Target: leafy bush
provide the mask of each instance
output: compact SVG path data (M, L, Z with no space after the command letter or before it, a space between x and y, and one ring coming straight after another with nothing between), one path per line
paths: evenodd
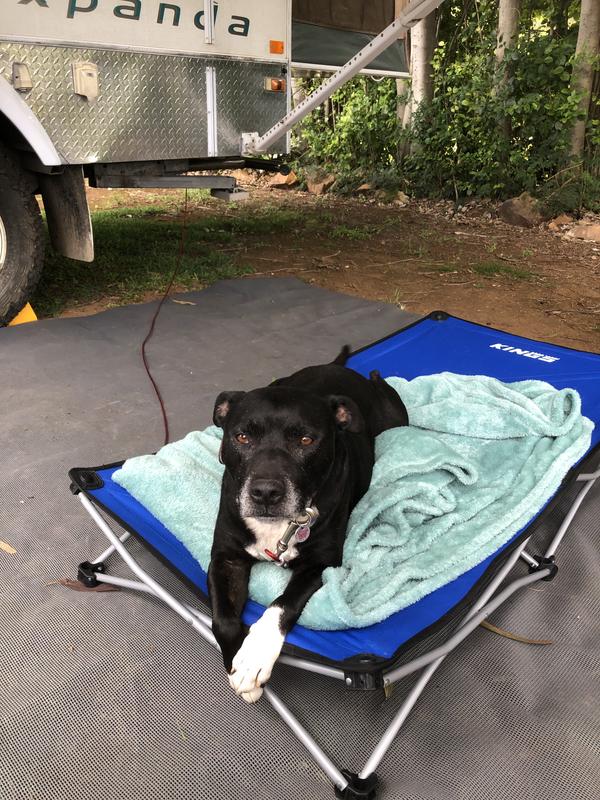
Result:
M550 216L555 216L563 212L578 214L585 209L595 212L600 212L600 176L580 169L578 165L560 171L545 182L539 189L538 194L546 213Z
M396 163L400 133L396 115L397 99L395 81L387 79L377 82L366 76L358 76L344 86L332 96L327 104L318 108L302 122L296 133L296 148L301 152L295 165L300 171L307 166L318 165L341 176L364 176L354 179L361 183L367 174L388 169ZM317 79L303 81L307 93L318 87L321 82Z
M564 204L571 210L600 202L599 181L592 176L600 173L600 119L591 119L588 134L589 163L577 186L572 174L555 185L547 183L569 167L569 136L578 112L578 96L570 87L576 39L576 19L555 2L525 0L520 40L505 56L508 70L497 68L495 57L498 0L449 1L440 8L439 41L432 63L434 89L432 102L420 106L408 135L411 153L400 158L408 134L402 131L396 113L398 100L394 80L375 81L362 77L353 80L332 97L328 106L304 120L296 142L299 153L297 168L318 164L339 176L335 191L349 192L367 179L376 188L403 188L418 195L459 199L473 195L503 198L527 191L550 196L551 206ZM309 91L317 84L311 80L305 87Z
M472 18L458 30L454 29L451 42L440 41L433 60L434 94L432 102L421 109L414 122L413 136L420 146L420 151L411 158L408 167L418 192L446 196L478 195L506 197L525 191L534 191L539 184L565 166L571 127L576 118L578 97L569 87L575 43L572 35L559 39L543 28L521 38L515 47L504 54L509 73L497 68L494 55L497 3L481 0L479 18Z

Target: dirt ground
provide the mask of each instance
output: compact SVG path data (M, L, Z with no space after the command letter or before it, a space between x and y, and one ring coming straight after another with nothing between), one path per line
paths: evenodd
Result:
M438 308L463 318L538 339L584 349L600 351L600 243L570 240L543 227L524 230L499 221L493 203L477 202L456 209L453 203L412 201L405 207L379 203L369 198L341 198L330 194L318 198L301 191L252 186L248 209L268 205L291 209L327 220L329 232L321 231L319 225L238 240L234 246L210 245L228 250L241 263L250 264L257 275L292 276L325 288L370 299L391 302L408 311L424 314ZM148 193L142 190L127 191L90 190L90 199L93 209L148 203ZM194 216L236 213L230 207L207 200L206 209L196 207ZM94 304L65 311L65 315L92 313L104 307L101 299ZM160 190L152 190L151 197L160 198ZM337 226L337 236L331 236L331 225Z

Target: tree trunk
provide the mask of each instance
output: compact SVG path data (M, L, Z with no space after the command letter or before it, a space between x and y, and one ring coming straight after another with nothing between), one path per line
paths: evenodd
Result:
M396 93L399 100L397 106L397 117L402 124L404 117L406 103L403 98L404 98L409 88L410 79L402 78L396 79ZM398 18L410 0L395 0L395 18ZM410 71L410 53L406 46L405 51L407 55L407 71ZM407 35L406 31L401 38L406 42L407 40Z
M497 41L495 55L498 65L503 65L506 49L516 45L518 35L521 0L500 0L498 22ZM510 117L506 116L500 122L500 132L504 139L509 141L512 134ZM501 80L501 85L506 85L510 79L511 71L510 62L504 62Z
M585 141L585 134L590 104L594 74L594 58L599 55L600 33L600 0L582 0L579 28L576 50L576 60L573 71L571 87L581 95L579 107L580 118L574 123L571 139L571 155L578 160L583 160Z
M514 45L517 39L519 18L521 6L521 0L500 0L499 7L497 42L495 54L497 63L501 64L504 59L505 50Z
M397 116L400 127L404 130L410 127L410 115L411 103L409 95L410 85L410 78L396 78L397 112ZM408 4L409 0L395 0L395 17L397 18ZM407 71L410 72L410 50L408 46L408 36L404 32L403 37L405 45L405 51L407 59ZM401 145L398 154L399 161L403 159L407 153L406 143Z
M594 77L592 91L592 95L589 114L589 119L600 120L600 69L596 69ZM600 177L600 145L594 148L591 152L587 167L593 175Z
M435 13L431 13L411 29L411 51L412 85L411 117L412 119L422 103L431 102L433 95L433 79L431 67L431 62L436 42L436 20ZM418 150L418 146L413 144L412 151Z
M431 101L433 94L433 79L431 69L431 62L435 46L436 22L434 12L413 27L411 31L411 46L413 105L413 114L422 103Z

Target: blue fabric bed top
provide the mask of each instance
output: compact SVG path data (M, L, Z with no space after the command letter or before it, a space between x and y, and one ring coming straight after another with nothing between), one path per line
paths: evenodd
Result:
M592 448L600 439L600 356L547 344L542 344L437 313L351 356L349 365L364 375L377 368L384 376L401 375L406 379L446 371L469 375L487 375L508 382L536 379L545 381L560 389L569 387L577 390L581 396L583 413L597 423L592 435ZM391 659L401 646L446 615L461 601L484 575L494 560L510 543L509 541L476 566L384 620L368 627L331 631L314 631L297 625L287 638L287 643L331 661L341 662L364 653L382 660ZM104 482L103 487L88 493L140 537L206 595L206 574L183 544L112 478L116 467L97 471ZM251 625L262 613L265 607L249 600L244 613L244 621ZM518 532L511 541L520 537Z

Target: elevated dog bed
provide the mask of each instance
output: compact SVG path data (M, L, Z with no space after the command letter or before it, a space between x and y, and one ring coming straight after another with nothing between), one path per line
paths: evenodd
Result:
M559 491L520 529L483 561L388 618L367 627L342 630L314 630L298 625L288 634L280 662L343 681L349 689L382 690L410 673L423 669L420 677L359 776L337 768L268 686L264 694L333 781L339 798L375 798L377 787L375 770L421 692L447 653L457 646L474 628L518 589L540 580L551 580L556 573L555 552L577 509L600 473L591 470L600 439L600 356L525 339L435 312L429 316L353 354L347 365L365 375L377 368L384 377L399 375L407 379L444 372L489 376L508 383L533 379L545 381L557 389L574 388L581 396L582 412L596 424L587 453L566 476ZM71 469L72 490L110 541L110 546L100 557L80 564L79 579L90 587L105 582L149 592L161 598L194 627L205 639L214 644L208 615L195 608L181 604L138 565L123 545L131 533L205 598L207 593L206 573L182 543L139 502L112 478L123 462L100 467ZM561 493L576 480L584 484L565 519L542 553L532 555L526 549L529 538L555 505ZM104 561L116 549L141 581L135 582L108 575ZM520 558L529 565L529 573L503 586L504 580ZM251 625L265 609L250 599L244 611L244 622ZM106 521L108 516L127 531L119 539Z

